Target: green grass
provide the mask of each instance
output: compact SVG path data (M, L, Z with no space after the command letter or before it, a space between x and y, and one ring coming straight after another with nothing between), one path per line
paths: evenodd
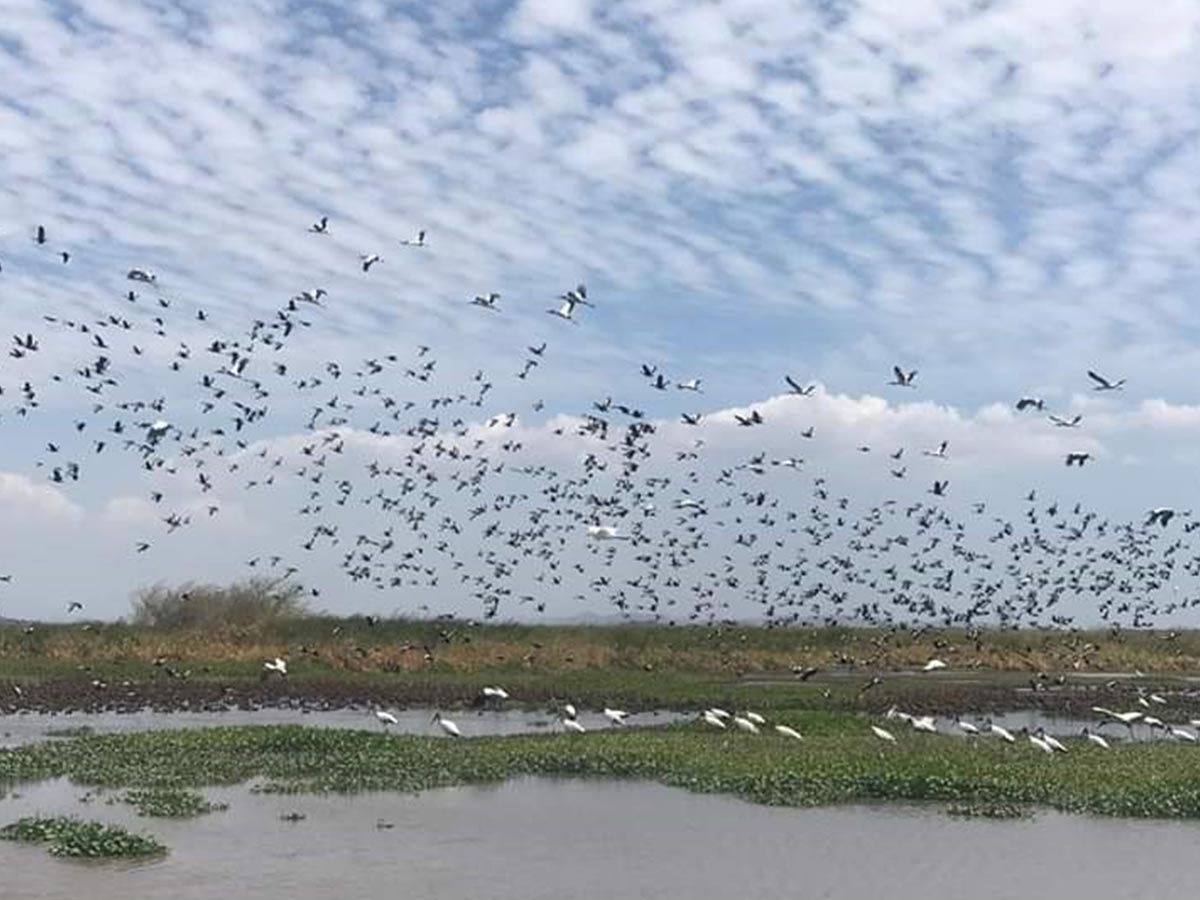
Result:
M165 853L167 848L152 837L132 833L123 828L94 821L85 821L70 817L61 816L51 818L37 817L23 818L0 829L0 839L31 843L47 843L50 854L58 856L99 859L143 857Z
M266 726L94 736L0 753L0 782L68 776L78 783L111 787L192 787L260 781L266 790L300 792L413 791L530 776L641 779L701 792L730 794L763 804L800 806L867 801L904 801L1031 806L1126 817L1200 818L1200 757L1197 748L1169 743L1121 745L1108 752L1073 740L1070 754L1050 757L1023 743L1016 745L903 732L896 746L885 746L870 735L867 719L853 715L796 712L772 719L795 727L806 736L804 744L767 734L759 736L715 732L690 723L661 729L452 740L289 726Z

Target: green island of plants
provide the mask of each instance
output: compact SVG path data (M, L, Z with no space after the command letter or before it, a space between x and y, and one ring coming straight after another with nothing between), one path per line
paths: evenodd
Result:
M214 804L196 791L177 788L138 788L127 791L121 799L134 807L139 815L151 817L168 818L188 818L226 809L227 804Z
M100 859L146 857L165 853L168 849L152 837L132 833L121 827L94 821L86 821L71 817L31 817L23 818L0 829L0 839L30 843L46 844L50 853L55 856Z
M777 719L803 732L804 742L770 734L755 735L714 731L693 721L663 728L450 739L294 726L252 726L93 736L26 747L0 754L0 784L67 776L77 783L115 788L179 788L255 782L261 791L290 792L415 791L525 777L562 777L640 779L700 792L729 794L762 804L799 806L884 801L1008 805L1127 817L1200 818L1200 748L1172 742L1119 744L1109 751L1069 740L1070 753L1049 756L1025 744L903 732L894 746L872 738L864 716L800 711Z

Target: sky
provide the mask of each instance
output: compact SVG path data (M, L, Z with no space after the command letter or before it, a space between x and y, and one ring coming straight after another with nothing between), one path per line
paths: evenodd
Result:
M131 590L158 581L224 581L247 574L248 558L285 555L330 611L474 610L448 586L381 591L345 583L334 558L293 559L311 524L297 519L293 497L224 478L209 497L165 487L131 455L89 458L80 482L53 483L45 445L93 438L73 429L95 401L69 373L94 355L90 339L60 325L128 314L142 356L118 359L123 397L169 396L167 418L182 428L198 425L196 365L168 370L185 344L197 358L213 333L241 334L303 289L329 292L286 350L295 372L396 354L387 389L424 403L439 390L469 390L477 369L496 385L484 406L461 409L464 430L500 444L489 416L521 409L503 440L521 440L527 461L577 468L587 441L554 440L553 429L608 396L644 409L673 453L699 437L714 471L759 449L805 456L807 469L869 506L894 494L881 452L905 445L911 457L949 440L950 460L912 460L907 500L947 476L956 502L1016 503L1030 489L1119 518L1141 519L1150 507L1190 505L1200 426L1197 283L1200 254L1198 7L1173 0L1142 6L1080 2L668 2L206 3L0 1L0 334L37 333L40 350L0 361L0 576L0 615L61 618L73 599L99 618L124 614ZM247 432L246 458L302 448L313 399L280 385L268 416ZM406 450L371 435L365 400L340 426L355 462ZM593 302L574 325L545 315L560 293L583 281ZM703 393L648 389L642 363L678 381L700 377ZM420 344L439 362L434 384L401 376ZM124 307L130 267L154 270L159 285ZM160 540L163 515L178 508L205 520ZM1129 380L1122 392L1095 393L1087 370ZM770 410L762 430L734 426L732 411ZM574 616L590 610L585 599L549 598L550 611ZM892 365L919 370L914 391L890 386ZM786 397L785 374L820 387L809 398ZM515 379L532 344L549 348L527 379ZM18 414L24 382L38 385L38 408ZM1047 413L1084 416L1079 430L1050 426ZM678 423L680 411L704 414L703 435ZM496 314L468 303L492 290L501 294ZM1084 470L1062 466L1072 450L1093 454ZM1043 413L1014 410L1021 396L1043 398ZM358 265L364 252L383 257L368 273ZM423 228L427 247L400 245ZM361 521L342 509L346 535ZM307 231L328 215L328 235Z

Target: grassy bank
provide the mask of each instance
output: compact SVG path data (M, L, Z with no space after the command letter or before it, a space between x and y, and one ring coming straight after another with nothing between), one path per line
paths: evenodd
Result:
M807 737L802 744L781 736L720 733L691 724L651 730L450 740L287 726L230 728L85 737L0 754L0 780L23 781L65 776L84 784L112 787L199 787L260 779L267 790L300 792L385 790L410 791L531 776L644 779L696 791L735 795L757 803L801 806L862 801L935 801L962 804L1038 805L1071 811L1130 817L1200 818L1200 752L1195 747L1168 743L1125 745L1106 751L1073 741L1068 755L1046 756L1022 741L1015 745L903 732L896 745L885 745L870 735L867 718L852 715L799 712L776 718L799 729Z
M116 624L61 624L0 628L0 676L53 677L87 666L114 673L142 671L157 662L191 670L194 677L257 677L263 660L282 655L298 678L339 674L562 672L605 670L700 673L726 676L789 671L792 667L854 667L859 669L890 670L918 667L936 656L955 668L1018 672L1144 671L1165 672L1200 671L1200 632L987 632L979 634L950 630L925 631L836 628L669 627L656 625L570 626L501 624L304 616L254 626L178 629Z

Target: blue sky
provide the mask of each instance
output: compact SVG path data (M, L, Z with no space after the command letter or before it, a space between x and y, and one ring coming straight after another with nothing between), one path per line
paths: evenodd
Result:
M536 386L504 380L491 413L521 404L532 447L549 415L584 412L592 400L613 394L673 420L682 407L710 413L764 403L781 393L784 372L825 386L808 408L781 407L766 441L785 453L808 423L837 438L805 450L817 468L859 480L845 447L954 444L955 481L975 496L1016 495L1032 482L1130 517L1178 497L1196 462L1197 264L1200 252L1197 40L1200 10L1185 1L1140 6L1078 2L731 2L305 3L0 2L0 329L27 329L43 312L92 317L120 302L129 266L153 267L177 309L204 308L213 327L236 328L317 284L329 290L328 309L299 346L311 360L352 359L430 343L447 377L519 370L527 344L549 340L551 357ZM234 576L245 548L289 528L285 503L248 506L210 534L149 559L128 557L147 486L135 467L105 462L86 486L49 487L30 455L79 412L78 393L49 391L40 414L22 423L0 416L0 460L12 509L39 509L40 525L8 535L23 587L0 599L0 613L37 614L49 596L84 593L97 615L123 612L129 589L155 578ZM47 334L40 358L0 363L0 382L11 405L14 385L77 360L85 346ZM1016 419L1011 404L1035 393L1057 411L1085 413L1085 431L1058 435L1039 417ZM558 293L582 279L598 303L575 329L543 314ZM705 384L701 397L648 394L636 370L643 361ZM276 413L255 439L286 442L303 420L308 400L276 396ZM1096 397L1084 374L1090 367L1131 381L1120 397ZM894 363L920 370L918 393L902 396L884 385ZM470 315L464 301L490 289L502 293L502 316ZM164 344L126 384L161 385ZM1064 473L1060 460L1069 448L1096 453L1095 471ZM79 572L48 571L46 547L70 546ZM202 341L206 326L178 320L169 342ZM395 600L348 594L345 604L391 610ZM427 228L430 247L408 253L397 241ZM322 213L331 216L330 236L316 239L304 231ZM356 266L360 251L385 257L367 277ZM35 223L50 228L50 248L31 245ZM170 390L181 408L193 387L181 377ZM713 455L738 452L713 433ZM48 252L63 247L74 255L63 267Z

